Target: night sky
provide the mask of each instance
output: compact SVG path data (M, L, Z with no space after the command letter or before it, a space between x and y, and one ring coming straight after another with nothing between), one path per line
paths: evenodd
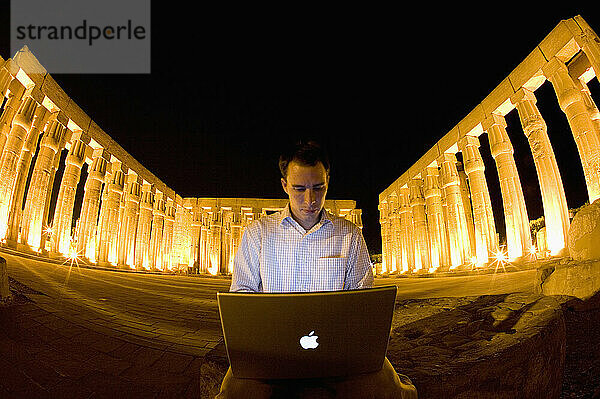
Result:
M283 143L303 137L315 138L327 147L333 162L328 199L353 199L363 211L364 235L371 253L381 253L378 195L489 94L561 20L580 15L600 33L600 12L587 7L533 11L521 6L498 10L488 7L466 13L451 6L443 9L427 1L421 9L355 8L326 8L321 4L295 3L296 9L279 8L214 10L200 6L165 9L164 3L153 2L151 30L152 56L151 75L52 75L64 90L108 135L182 197L239 197L284 198L276 162ZM583 174L564 114L559 109L549 81L536 92L539 107L548 124L566 190L569 207L581 206L586 200ZM535 167L515 109L506 117L531 220L543 215ZM485 135L482 136L482 149L499 232L504 229L497 174ZM9 43L9 2L0 4L1 57L11 57ZM589 83L596 103L600 103L600 88L596 79Z

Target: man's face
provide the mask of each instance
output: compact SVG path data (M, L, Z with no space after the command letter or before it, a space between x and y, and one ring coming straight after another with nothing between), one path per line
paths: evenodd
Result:
M287 173L287 179L281 179L282 187L289 197L291 213L293 217L301 226L307 230L311 228L318 222L320 213L323 208L327 191L329 178L323 164L319 162L313 166L307 166L293 161L289 163Z

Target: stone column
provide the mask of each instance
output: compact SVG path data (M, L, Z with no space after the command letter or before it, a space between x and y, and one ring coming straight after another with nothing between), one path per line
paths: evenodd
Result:
M16 79L12 79L8 85L8 91L6 95L7 99L4 109L0 118L0 154L2 154L7 140L11 130L16 113L20 109L25 91L25 87Z
M363 228L362 217L362 210L360 209L352 209L350 214L351 216L351 221L357 226L362 229Z
M220 263L221 267L220 274L230 274L229 266L231 235L231 228L232 212L228 209L222 209L222 218L221 241L221 259Z
M476 256L478 264L488 263L490 258L498 251L498 242L489 192L484 172L485 168L479 149L480 144L478 137L465 136L458 143L460 149L463 155L464 169L468 177L473 213L476 245Z
M179 258L178 264L183 266L186 268L190 266L190 248L192 243L191 240L191 233L192 215L190 211L178 203L176 212L174 229L177 232L176 247L179 248L177 257Z
M402 256L401 261L401 272L412 272L415 264L414 239L414 228L412 212L410 204L410 196L408 187L400 187L399 202L399 213L401 230L401 252Z
M384 273L388 272L391 267L391 256L390 233L389 235L390 227L390 221L388 217L389 209L389 205L388 200L383 200L379 205L380 216L379 220L381 228L382 248L382 268L381 272Z
M25 187L32 160L38 145L39 137L41 133L45 128L51 114L45 107L39 105L36 109L33 119L32 125L23 144L17 167L8 220L7 242L10 246L15 247L19 238L20 229L22 220L23 208L23 202L25 194Z
M212 274L217 274L221 268L220 262L221 256L221 238L222 216L220 210L214 206L211 211L209 239L209 272Z
M138 223L136 235L135 248L135 263L136 269L148 268L150 264L149 261L149 251L151 232L152 212L154 201L154 188L150 183L144 182L142 186L142 190L140 200L140 207Z
M529 142L535 164L541 192L546 230L546 240L547 247L554 256L562 251L566 246L569 227L569 213L561 177L553 149L547 134L547 126L536 105L537 100L533 92L522 88L510 98L516 105L524 132Z
M101 206L100 215L98 226L97 263L104 266L116 266L118 263L118 243L119 221L119 213L121 198L123 194L125 178L128 168L119 161L114 159L110 166L110 171L106 176Z
M176 212L176 207L174 202L172 198L167 198L165 209L164 223L163 240L163 247L162 251L163 255L163 261L162 270L171 270L175 266L173 260L173 239L174 227Z
M192 246L191 250L192 262L197 271L199 270L200 258L200 240L202 221L202 208L196 205L195 204L192 210L193 215L192 222Z
M0 158L0 239L6 238L8 227L8 220L17 174L18 164L23 144L32 125L34 114L38 105L35 99L31 96L27 96L15 116L4 149Z
M440 166L440 178L446 201L447 225L449 237L450 268L454 268L470 261L472 255L470 251L471 246L466 219L465 211L463 205L460 184L460 180L456 164L457 162L455 154L443 153L437 161Z
M410 203L413 217L414 235L415 271L421 270L425 272L428 272L431 265L429 254L429 236L425 208L425 199L423 195L423 180L419 178L414 178L409 182L410 196Z
M199 262L199 273L208 273L208 251L207 253L208 243L209 226L208 221L208 214L202 210L201 217L201 226L199 250L200 251Z
M401 241L402 240L401 233L401 225L399 211L398 206L398 202L394 201L392 204L392 208L391 213L389 216L390 224L390 232L392 247L392 255L390 273L397 273L401 267L402 250Z
M468 182L468 178L464 170L464 166L461 162L457 162L456 165L459 177L460 185L459 183L463 207L469 236L470 246L470 251L471 257L476 256L476 245L472 206L471 205L470 191Z
M77 186L79 182L82 167L89 147L90 137L82 131L78 131L72 133L70 148L67 156L65 160L66 164L61 183L56 204L53 222L52 252L68 255L72 249L77 249L71 247L72 226L73 218L73 210Z
M233 262L241 241L242 233L242 216L240 208L234 208L233 211L231 223L231 251L230 264L229 268L232 273L233 270Z
M66 119L60 113L57 119L51 120L47 125L40 143L40 147L30 181L23 214L21 242L26 243L34 250L43 249L42 234L48 214L48 205L58 161L60 158L60 152L63 148L66 140L70 139L70 132L65 128ZM59 122L60 118L64 123Z
M141 187L143 180L138 174L130 170L127 176L124 190L123 199L124 203L123 216L120 223L119 246L119 255L118 264L130 267L135 267L135 251L136 235L139 218L140 207Z
M164 227L165 201L164 193L157 190L155 195L154 202L150 243L150 259L149 257L150 267L154 269L159 267L162 262L162 253L161 251L162 247L163 231Z
M556 93L560 107L566 115L577 146L583 169L590 203L600 198L600 137L596 134L591 117L586 107L580 90L571 77L565 64L554 56L542 69L543 73L552 84Z
M390 254L388 268L388 273L397 273L400 256L399 233L400 228L399 224L398 205L398 198L396 193L392 192L389 197L388 204L388 237L389 247L388 249Z
M84 194L80 218L77 245L77 253L93 262L96 262L96 235L98 216L100 206L102 187L105 178L107 165L111 156L106 149L98 148L93 151L92 156L92 162L88 170L88 174L84 188Z
M500 183L506 227L507 250L509 259L516 259L528 254L532 244L528 216L521 184L513 155L514 151L506 130L506 123L504 117L492 114L482 122L484 130L488 132L491 153L496 163Z
M446 236L446 224L444 219L441 196L441 190L438 184L439 171L437 166L433 167L427 167L421 174L425 176L424 185L424 193L426 204L428 226L430 242L431 266L436 269L441 268L447 271L451 263L449 258L448 243Z

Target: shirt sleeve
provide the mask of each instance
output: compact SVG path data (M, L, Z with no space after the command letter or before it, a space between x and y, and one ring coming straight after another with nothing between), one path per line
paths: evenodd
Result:
M262 281L260 275L260 227L257 223L249 226L245 229L239 246L234 258L232 281L230 288L230 292L262 292Z
M353 233L353 237L351 247L351 251L349 255L349 261L344 288L345 290L355 289L372 288L374 279L372 266L366 244L360 228L356 227Z

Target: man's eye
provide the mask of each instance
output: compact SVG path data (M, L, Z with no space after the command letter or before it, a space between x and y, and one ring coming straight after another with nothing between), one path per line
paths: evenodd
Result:
M306 189L303 187L294 187L294 190L298 192L304 192Z

